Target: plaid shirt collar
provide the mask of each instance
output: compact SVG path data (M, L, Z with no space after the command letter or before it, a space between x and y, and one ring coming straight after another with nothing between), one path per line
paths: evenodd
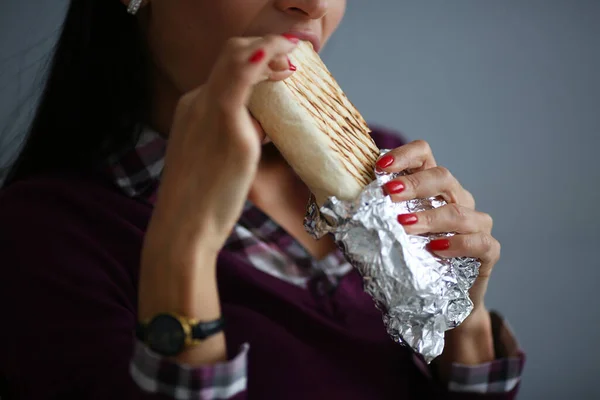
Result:
M167 141L157 132L146 127L141 134L134 149L130 149L116 154L108 160L108 170L110 175L112 175L117 186L126 194L131 197L152 201L159 183L164 166L164 159Z
M154 130L146 127L142 131L134 148L130 148L115 154L107 160L107 171L119 189L130 197L143 200L153 205L164 167L164 160L167 144L167 139ZM244 207L244 216L257 208L247 200ZM249 216L257 223L256 217Z

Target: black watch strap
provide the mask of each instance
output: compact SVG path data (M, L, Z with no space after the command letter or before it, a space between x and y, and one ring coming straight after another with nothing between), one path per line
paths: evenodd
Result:
M197 340L203 340L223 330L225 323L224 317L219 318L219 319L207 322L202 322L192 325L192 339Z
M191 331L191 340L203 340L223 330L225 323L225 319L221 316L220 318L212 321L200 322L190 325ZM143 342L146 342L148 338L148 329L152 320L145 322L137 321L135 329L135 336ZM162 313L157 316L163 315Z

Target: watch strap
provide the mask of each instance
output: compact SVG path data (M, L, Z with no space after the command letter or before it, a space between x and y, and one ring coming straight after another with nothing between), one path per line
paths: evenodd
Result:
M188 318L177 317L178 320L190 321L188 323L191 333L191 337L187 340L198 341L204 340L207 338L223 330L225 323L223 316L213 321L201 322L197 322ZM141 342L147 342L148 336L148 326L152 319L145 322L137 321L135 328L135 335ZM169 314L175 317L175 315Z
M218 318L220 319L206 322L201 322L191 325L192 340L203 340L223 330L224 329L225 321L223 317Z

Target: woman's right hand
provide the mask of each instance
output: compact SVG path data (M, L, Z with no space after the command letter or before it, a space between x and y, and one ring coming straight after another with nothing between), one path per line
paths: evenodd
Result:
M153 313L170 311L197 314L194 303L198 301L197 292L203 288L194 286L194 282L204 281L207 274L213 276L217 254L226 241L241 213L258 166L264 133L247 109L246 105L254 85L263 80L283 80L293 73L287 56L297 45L298 39L271 35L261 38L234 38L229 40L216 63L206 84L184 95L177 106L168 142L164 169L153 214L146 235L142 253L139 294L139 318L150 318Z

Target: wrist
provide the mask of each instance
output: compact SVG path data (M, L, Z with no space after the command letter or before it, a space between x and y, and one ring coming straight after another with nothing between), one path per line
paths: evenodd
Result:
M200 320L212 320L221 316L217 283L215 274L197 274L191 275L183 274L176 276L158 273L154 270L141 272L138 293L138 320L148 319L159 313L169 312Z
M136 337L144 343L152 350L161 355L167 357L175 357L183 355L187 351L193 348L204 345L212 337L222 333L224 325L224 319L222 318L210 321L198 321L194 319L172 313L161 313L146 321L141 321L136 324Z
M202 267L190 268L188 262L181 260L174 262L162 262L157 259L142 264L140 268L140 275L138 295L138 321L148 321L160 314L169 313L203 322L214 321L222 317L216 275L216 268L209 263L216 262L216 257L203 260L206 264ZM196 366L210 364L225 361L227 357L224 332L220 332L184 349L181 353L174 357L174 361ZM193 262L201 262L198 258Z
M469 365L475 365L494 360L494 352L493 339L490 314L484 306L476 308L462 324L456 328L446 332L445 337L445 341L446 345L444 351L448 355L452 362Z
M492 361L495 357L491 324L491 319L489 313L485 307L482 305L475 308L466 320L459 326L446 332L445 337L445 344L443 352L435 361L435 364L443 381L448 381L453 364L472 365L477 365Z
M184 247L167 251L163 246L163 251L150 250L142 252L142 258L140 267L138 295L138 320L144 320L150 318L159 313L170 312L200 320L212 320L221 316L216 275L216 265L217 255L200 249L185 250Z
M143 322L151 320L158 315L167 313L174 314L182 318L203 322L215 321L222 316L216 275L217 258L222 244L218 245L208 231L209 224L201 224L200 228L190 218L184 221L172 215L169 219L161 212L155 212L147 231L141 256L140 265L138 293L138 321ZM224 332L219 332L183 349L173 360L196 366L224 361L227 357Z
M491 321L489 313L484 304L480 304L475 307L466 319L457 327L446 332L446 336L468 336L477 337L487 333L491 333Z

